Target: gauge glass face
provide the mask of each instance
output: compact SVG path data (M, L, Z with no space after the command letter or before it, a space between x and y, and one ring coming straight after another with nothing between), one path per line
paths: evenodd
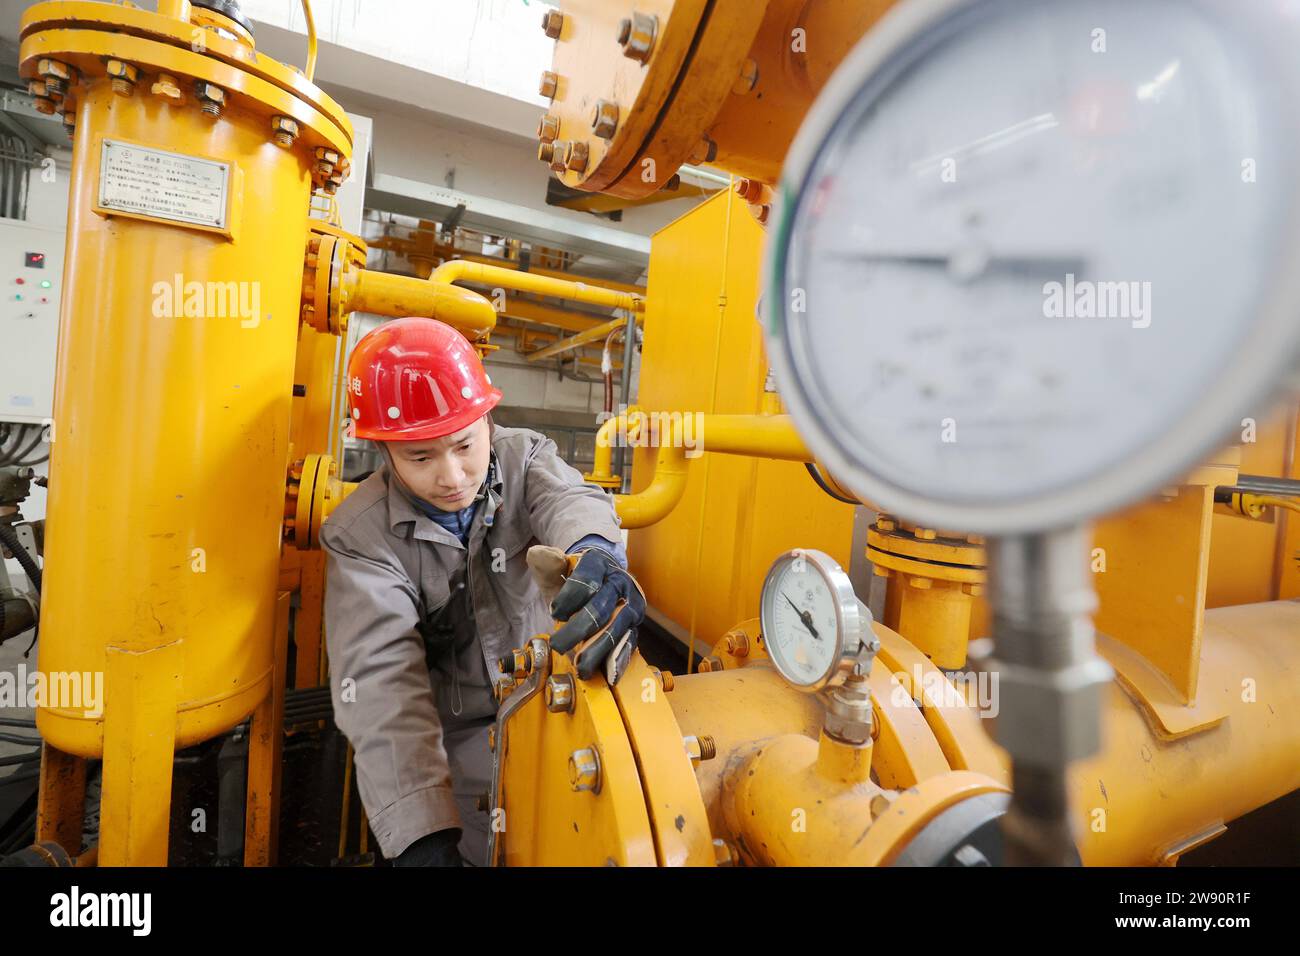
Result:
M767 650L780 673L793 684L804 686L817 684L836 667L843 645L837 596L811 559L787 555L773 572L762 595L762 627Z
M1114 469L1164 430L1206 388L1227 355L1249 347L1250 318L1284 243L1282 207L1290 208L1296 177L1285 171L1290 142L1269 116L1291 109L1257 72L1247 42L1191 4L1121 0L1079 3L1002 0L967 11L877 73L843 115L800 184L784 255L785 328L795 373L830 443L879 482L933 500L974 506L1011 503L1077 486ZM1264 169L1282 172L1281 181L1261 182Z

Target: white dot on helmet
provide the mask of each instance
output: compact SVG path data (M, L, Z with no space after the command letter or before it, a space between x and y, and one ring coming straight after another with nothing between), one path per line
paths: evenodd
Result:
M397 419L400 415L400 410L395 406L390 406L387 410L387 415L392 419Z
M470 387L464 386L461 390L462 396L467 399L471 397L472 391Z

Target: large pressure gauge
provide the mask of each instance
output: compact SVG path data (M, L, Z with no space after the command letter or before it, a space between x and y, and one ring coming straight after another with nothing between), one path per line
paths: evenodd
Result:
M1002 535L1058 527L1109 511L1180 477L1249 418L1265 415L1273 389L1297 368L1300 333L1300 3L1179 0L914 0L903 3L865 37L820 96L788 156L766 266L768 346L783 398L812 451L863 500L931 526Z
M767 652L778 671L787 681L802 690L815 691L825 686L836 673L842 659L853 657L859 652L869 632L871 621L870 612L857 598L847 575L833 558L818 550L794 549L778 557L767 574L761 594L760 625Z

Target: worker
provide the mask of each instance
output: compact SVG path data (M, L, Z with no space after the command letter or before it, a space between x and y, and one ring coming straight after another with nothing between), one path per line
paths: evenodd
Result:
M354 748L359 792L383 856L398 866L484 864L490 826L504 827L501 811L481 804L492 783L487 733L498 711L494 688L502 673L498 661L537 635L550 632L554 650L574 653L581 677L604 667L607 680L617 681L636 643L636 627L645 616L644 594L630 574L613 499L558 457L556 443L535 430L494 425L490 412L502 400L470 343L454 328L432 319L404 318L379 326L359 341L348 363L348 395L354 436L376 442L385 460L324 522L320 538L328 559L325 618L334 717Z

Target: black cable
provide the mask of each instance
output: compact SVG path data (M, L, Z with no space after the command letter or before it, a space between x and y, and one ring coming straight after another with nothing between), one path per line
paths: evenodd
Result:
M0 733L0 742L12 743L37 746L42 744L41 738L35 738L11 734Z
M5 726L25 728L35 728L36 723L34 718L8 718L0 717L0 726Z
M8 460L0 464L21 466L23 464L22 459L32 452L41 441L43 437L43 432L40 425L36 427L36 434L34 439L20 452L13 456Z
M35 750L8 756L0 756L0 767L7 766L11 766L25 763L34 759L39 760L40 756L40 748L35 749Z
M804 462L805 468L820 488L828 495L840 502L856 505L861 503L853 499L844 497L838 494L829 487L816 467L812 462Z
M41 589L42 581L41 570L33 558L19 540L13 526L6 523L0 523L0 543L11 552L29 578L35 591L39 594Z
M4 777L0 777L0 787L9 785L23 781L37 778L40 773L39 768L29 771L25 771L17 773Z
M0 855L6 856L34 843L35 843L35 835L36 811L34 809L24 820L14 833L0 848Z

